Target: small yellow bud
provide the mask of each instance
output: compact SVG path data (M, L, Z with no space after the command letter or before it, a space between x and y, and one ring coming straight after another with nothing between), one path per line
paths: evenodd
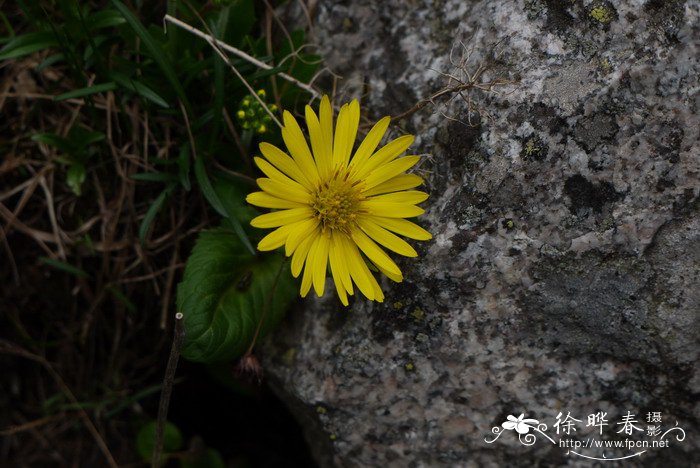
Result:
M266 126L263 124L261 124L258 128L258 133L262 134L266 132L267 130Z
M258 98L259 97L263 99L266 97L266 93L264 89L261 89L257 91Z
M271 112L276 112L277 110L278 109L276 105L273 104L269 106Z
M243 110L239 110L236 115L240 119L244 119L245 117L245 112Z

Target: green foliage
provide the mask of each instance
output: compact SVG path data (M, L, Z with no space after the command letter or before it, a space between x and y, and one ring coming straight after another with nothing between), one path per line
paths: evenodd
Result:
M32 141L43 143L58 150L60 154L56 161L67 166L66 179L67 184L73 193L79 196L82 191L82 185L86 177L86 165L88 161L98 150L97 144L103 141L105 137L104 133L92 131L81 126L73 126L69 132L67 137L62 137L56 134L46 133L36 134L32 136Z
M46 257L40 257L39 259L42 263L54 268L76 276L82 278L89 278L89 275L83 270L67 263L59 260L53 259Z
M229 359L242 355L255 337L257 327L261 322L260 337L269 331L283 316L285 311L298 294L297 286L285 268L283 256L276 254L254 256L246 251L232 231L223 228L202 232L187 263L183 280L178 287L177 302L178 310L184 314L186 340L182 355L191 360L207 362Z
M188 263L184 280L178 288L178 307L186 316L187 340L184 355L192 360L209 361L239 356L249 345L261 320L264 335L281 317L298 292L287 268L281 268L282 256L256 254L254 246L261 234L248 224L259 213L244 201L259 174L251 162L261 138L279 145L281 138L273 119L259 105L230 67L235 67L275 114L277 105L290 110L308 98L306 92L277 76L281 71L307 83L318 69L318 57L301 51L306 39L302 30L280 35L270 50L258 18L265 6L253 0L224 0L216 2L169 0L167 12L272 66L264 70L234 55L226 62L204 40L170 23L164 29L162 11L145 3L116 0L101 3L58 0L50 2L19 2L28 24L15 29L0 15L0 60L16 60L41 51L36 72L57 71L62 78L51 83L55 103L83 101L69 131L58 129L30 136L33 141L53 149L54 160L64 170L65 186L86 204L99 198L90 176L112 170L120 154L127 154L138 169L125 174L135 183L139 242L146 251L165 221L180 213L192 213L172 206L180 200L190 201L201 194L213 213L219 214L222 228L202 234ZM135 305L116 287L109 294L126 308L134 311ZM114 187L100 187L107 193ZM68 262L61 269L70 272ZM109 102L109 112L102 111Z
M190 444L191 448L185 456L180 459L181 468L225 468L226 465L220 453L216 450L205 446L203 440L195 435Z
M202 160L198 159L195 163L195 173L203 193L211 205L217 212L231 223L234 231L240 240L250 253L254 255L255 251L243 229L242 225L235 213L229 211L223 203L214 189L208 176Z
M156 422L152 421L144 425L138 432L136 440L137 451L143 460L150 461L152 457L155 445L156 429ZM173 423L166 422L164 427L163 436L163 454L175 452L181 449L183 445L183 437L179 429Z
M143 25L141 21L122 3L118 0L112 0L112 3L116 8L143 43L143 44L150 54L150 58L155 61L167 79L180 100L189 108L189 101L174 70L161 45L150 33Z
M188 451L183 451L184 438L179 428L172 423L165 421L163 436L163 447L161 461L162 466L166 465L169 459L176 459L180 468L225 468L226 465L222 456L217 450L207 447L201 437L197 436L191 437ZM155 445L156 421L151 421L142 426L136 435L136 445L139 456L146 462L151 462Z

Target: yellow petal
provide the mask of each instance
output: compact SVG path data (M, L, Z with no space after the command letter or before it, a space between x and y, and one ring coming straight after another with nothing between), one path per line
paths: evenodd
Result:
M400 174L378 185L371 189L367 189L363 191L363 196L371 196L386 193L410 189L418 186L423 183L423 178L415 174Z
M373 262L374 266L383 274L393 281L399 283L403 281L403 276L404 275L400 274L397 275L387 270L386 270L379 265Z
M373 241L362 231L355 228L351 233L352 239L367 257L375 264L387 271L395 275L401 275L401 272L399 268L391 258Z
M384 295L377 281L374 276L370 273L370 277L372 281L372 285L375 297L374 296L374 300L380 303L384 302Z
M358 224L365 233L374 240L385 247L401 255L409 257L416 257L417 253L407 242L377 224L372 220L366 218L358 219ZM413 224L407 221L406 221L408 224ZM372 218L376 220L378 218Z
M285 242L289 234L295 225L296 224L291 224L282 226L265 236L258 244L257 248L261 251L270 251L282 246Z
M414 136L410 135L404 135L390 142L383 147L371 156L365 163L354 166L354 176L356 180L364 179L369 174L378 168L395 159L409 148L414 141Z
M346 260L347 254L343 248L343 244L338 237L341 236L345 237L345 234L333 231L332 234L329 254L331 270L334 275L334 281L338 278L342 284L342 289L348 291L351 296L353 293L353 288L351 279Z
M333 167L347 167L355 141L359 124L360 112L359 104L357 100L353 100L350 104L346 104L341 108L336 125L335 138L333 146Z
M401 235L412 239L421 240L427 240L432 239L432 234L419 226L411 222L404 219L391 218L387 217L372 217L371 220L380 226Z
M402 203L396 203L380 201L380 200L369 199L361 202L360 207L371 215L375 216L395 218L408 218L418 216L424 213L425 210L419 207Z
M392 161L378 168L370 174L369 174L365 180L365 190L368 190L404 172L415 165L420 160L420 156L406 156Z
M383 137L389 125L391 118L387 116L378 121L368 133L364 139L350 162L350 167L360 165L366 161L374 151Z
M306 259L306 265L303 272L301 285L300 292L301 297L306 297L311 287L313 279L313 264L315 252L317 249L318 244L318 240L314 240L311 244L309 252Z
M292 274L295 278L298 277L306 260L312 244L316 237L317 236L313 235L303 240L296 250L294 252L292 259L291 266L291 270Z
M379 201L383 201L395 203L413 204L417 204L423 202L428 198L428 194L424 192L418 191L402 191L398 192L380 195L370 198L372 200Z
M289 177L284 174L263 158L258 157L254 157L254 161L260 169L267 177L283 182L287 182L291 184L299 184Z
M329 99L327 95L324 95L321 100L319 111L319 120L322 134L324 138L325 152L329 157L324 163L326 163L328 168L330 168L332 161L330 158L333 154L333 110Z
M319 170L319 175L324 180L330 171L332 155L329 151L329 146L325 140L332 137L323 133L319 120L311 107L307 105L305 108L306 121L311 143L313 155L317 166Z
M307 219L312 217L312 212L310 208L306 207L302 208L295 208L263 214L255 218L251 222L251 226L258 228L273 228Z
M261 189L274 197L291 201L304 205L309 205L311 202L311 195L300 185L294 182L289 183L281 182L275 179L262 178L255 180Z
M259 207L279 209L290 208L297 208L302 207L305 205L293 201L282 199L271 195L265 192L253 192L246 196L246 201L251 204Z
M312 235L316 230L320 222L317 218L314 217L296 224L297 227L291 232L287 238L285 246L285 252L286 256L290 256L302 242L305 239Z
M376 291L375 287L376 281L367 267L356 246L351 240L340 237L347 260L350 274L353 280L357 285L361 292L370 300L374 300L376 296Z
M284 123L282 130L282 136L289 151L292 157L298 166L311 183L315 185L319 183L319 177L317 168L310 151L305 138L295 118L288 111L284 111L283 117Z
M327 273L328 258L330 238L329 233L322 233L319 237L316 250L314 254L314 258L312 267L313 269L313 287L318 297L322 296L324 292Z
M331 267L331 272L334 284L335 285L337 294L341 302L344 306L348 306L349 302L348 301L347 292L339 277L335 270Z
M259 148L264 157L268 160L281 171L294 180L310 190L314 188L310 181L291 157L275 146L265 142L259 144Z

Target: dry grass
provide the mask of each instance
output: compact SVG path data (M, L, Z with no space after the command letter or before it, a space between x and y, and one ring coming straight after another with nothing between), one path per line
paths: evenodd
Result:
M184 131L176 120L153 122L137 103L119 109L111 92L88 102L77 100L55 103L49 96L73 87L61 69L48 68L38 75L33 70L41 56L25 60L6 63L0 71L3 85L0 94L0 110L5 117L0 124L0 145L3 155L0 171L0 282L0 358L4 375L0 388L2 407L10 409L0 415L0 460L20 460L27 465L54 463L69 467L73 461L94 459L99 451L99 463L115 464L110 449L123 452L116 458L133 457L131 428L125 431L123 419L105 417L117 402L162 379L164 350L171 335L165 332L171 316L174 287L193 236L209 223L209 210L198 191L182 192L158 218L142 247L136 232L154 195L148 185L131 180L130 175L151 170L149 155L170 159L175 143L168 137ZM57 162L56 149L28 140L33 133L54 132L65 136L73 125L95 126L97 121L107 136L94 165L89 166L82 197L75 196L65 184L65 168ZM61 260L90 273L89 279L42 267L36 259L41 256ZM137 306L136 311L112 293L115 288ZM62 403L46 409L45 401L53 399ZM77 437L75 432L88 431L90 439ZM139 412L138 402L130 409Z

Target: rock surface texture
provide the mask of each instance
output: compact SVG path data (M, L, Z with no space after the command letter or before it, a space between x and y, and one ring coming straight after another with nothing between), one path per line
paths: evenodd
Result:
M700 463L699 349L700 281L700 118L700 1L663 0L611 2L530 0L463 1L451 0L319 1L317 7L314 34L329 67L342 76L339 100L361 96L370 121L387 114L398 115L450 83L444 73L465 80L482 64L490 67L480 78L481 83L500 78L517 82L448 95L399 121L393 129L418 135L413 152L430 154L419 168L431 197L419 222L434 234L434 240L418 245L420 257L400 260L405 279L400 285L384 279L386 302L379 304L360 300L343 310L329 285L325 298L307 300L263 346L262 357L268 378L302 421L322 466L589 466L593 462L570 453L540 436L532 447L519 443L516 431L507 431L491 445L492 428L521 413L547 424L550 437L586 440L586 415L607 412L604 436L615 439L622 416L631 412L645 433L633 436L647 441L647 412L661 412L663 431L677 424L686 430L685 441L670 440L670 448L650 449L623 466L691 466ZM579 420L577 433L557 437L553 424L559 412ZM602 457L603 450L581 449L587 455ZM635 452L607 450L607 458Z

